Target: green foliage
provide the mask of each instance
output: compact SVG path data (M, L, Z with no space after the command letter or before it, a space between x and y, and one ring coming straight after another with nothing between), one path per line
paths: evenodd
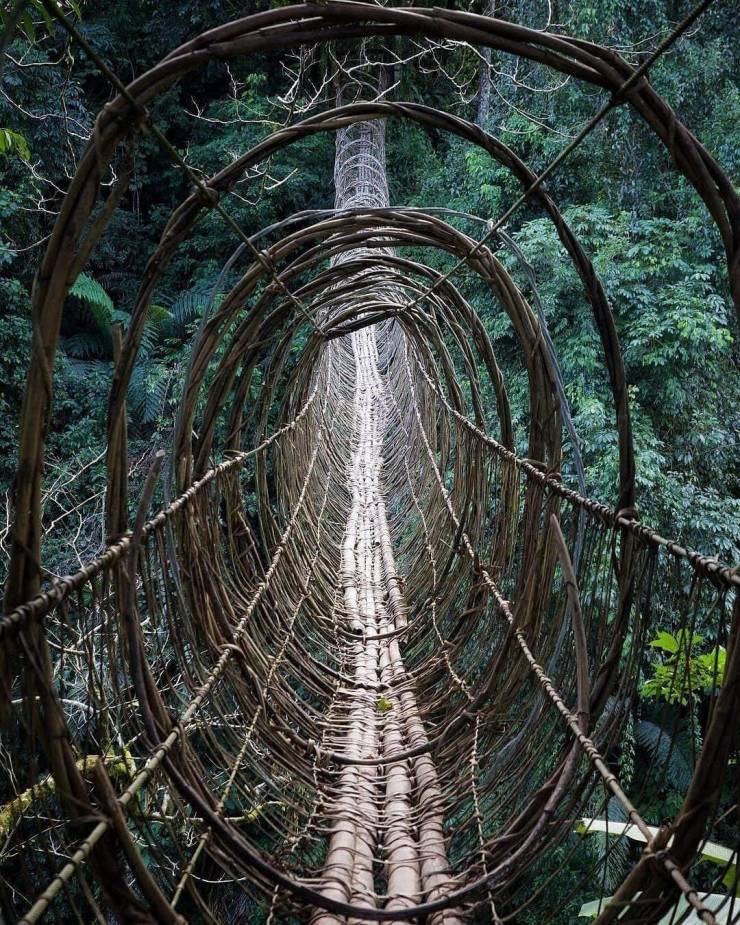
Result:
M94 320L100 330L105 331L109 329L113 318L114 306L110 297L99 282L85 273L80 273L70 290L70 294L84 303L90 310Z
M733 561L740 557L740 486L736 449L740 415L740 380L735 371L734 321L725 287L721 253L707 230L705 217L695 211L681 223L663 218L639 217L625 211L616 213L599 204L566 208L564 215L593 260L614 309L626 363L636 452L638 503L643 517L694 547ZM548 220L536 219L525 223L514 236L535 268L539 292L547 312L587 470L590 492L610 500L615 490L618 470L613 408L603 367L603 351L578 281ZM508 321L491 328L505 351L514 349ZM516 263L506 254L501 254L509 269L517 275Z
M0 445L4 449L0 453L0 490L6 490L12 481L16 461L14 449L17 444L17 433L31 339L31 330L28 294L19 280L0 279L0 302L4 308L0 312L0 409Z
M607 820L583 820L576 828L579 834L589 834L588 846L598 865L595 877L604 889L611 891L617 887L624 877L628 869L631 857L630 844L626 838L613 839L613 834L629 820L626 812L619 801L612 797L607 803Z
M634 724L634 736L637 747L642 750L647 763L652 767L668 786L680 794L685 793L691 779L693 770L692 745L683 728L671 731L658 723L647 719L643 719Z
M7 128L0 128L0 155L9 155L15 153L26 161L30 160L30 150L27 141L23 135Z
M52 32L54 25L54 21L41 0L26 0L17 21L17 26L28 41L33 43L45 32ZM13 24L13 15L17 6L16 0L5 0L0 6L0 27L4 30ZM80 5L74 0L62 0L58 5L66 15L71 15L76 18L80 18Z
M385 696L381 696L377 702L377 709L379 713L384 714L388 712L392 709L393 705L391 701L387 698Z
M704 654L695 654L703 641L703 637L687 630L678 630L675 636L665 631L660 631L649 645L662 653L662 660L653 664L653 676L642 685L641 693L644 698L660 700L670 704L687 705L691 695L699 691L710 692L722 684L725 669L726 651L721 645Z

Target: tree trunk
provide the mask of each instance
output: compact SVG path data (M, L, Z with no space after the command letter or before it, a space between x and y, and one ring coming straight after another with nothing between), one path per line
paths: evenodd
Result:
M491 76L490 72L491 58L491 47L485 47L480 50L482 57L479 68L479 86L476 122L480 128L486 128L489 120L491 99ZM495 16L495 0L487 0L484 15L491 17Z

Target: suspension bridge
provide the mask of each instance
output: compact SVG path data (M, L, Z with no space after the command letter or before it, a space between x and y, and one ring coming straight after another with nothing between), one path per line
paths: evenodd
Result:
M604 287L544 181L615 106L631 106L705 203L725 243L731 289L740 297L738 200L726 175L648 82L648 66L701 14L703 3L638 71L609 49L476 14L331 1L262 12L203 33L126 87L52 2L47 8L117 91L99 115L39 269L33 297L35 334L22 419L11 570L0 627L0 688L14 795L0 809L4 861L15 869L1 905L10 922L308 922L319 925L373 921L450 925L512 921L526 908L541 908L543 921L564 922L571 895L548 905L547 891L594 822L616 801L643 846L622 884L600 907L597 922L737 921L737 805L719 818L720 793L737 775L740 607L738 571L662 536L638 518L628 394L618 339ZM544 173L536 174L498 139L461 118L414 102L363 101L357 87L341 87L335 108L280 129L207 180L193 173L150 116L152 102L185 75L214 62L297 45L397 35L462 41L518 54L608 92L604 108ZM132 156L141 134L153 136L191 183L191 194L173 210L145 269L126 336L118 345L108 416L106 549L75 574L48 582L41 567L43 448L53 390L53 366L64 299L127 190ZM611 507L577 493L562 480L564 413L556 360L537 316L489 244L524 200L550 219L579 277L602 347L613 400L620 461L618 492ZM680 810L671 823L655 829L638 812L640 781L625 786L614 769L651 635L664 619L689 633L700 618L727 653L723 674L717 665L703 739ZM238 247L223 269L240 277L219 302L213 298L196 332L169 451L155 458L140 498L129 498L126 393L156 286L193 229L212 213L234 230ZM447 222L445 212L391 205L385 171L385 124L398 119L457 135L485 151L516 177L523 195L478 241ZM228 194L247 170L313 134L336 134L335 208L292 216L263 234L247 236L228 212ZM518 337L529 394L527 456L517 455L507 387L485 327L454 282L460 268L483 279ZM706 850L718 826L734 826L736 841L706 874ZM445 274L407 255L425 248L441 250L454 262ZM114 157L121 168L104 196L101 184ZM689 653L672 682L682 691ZM151 515L163 483L165 504Z

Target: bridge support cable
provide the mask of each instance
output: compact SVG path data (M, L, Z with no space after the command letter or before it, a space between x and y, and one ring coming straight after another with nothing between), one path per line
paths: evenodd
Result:
M618 779L607 765L593 742L587 735L579 714L570 711L564 700L536 659L513 613L511 603L504 597L485 566L480 565L479 558L457 515L436 463L418 406L414 400L414 409L419 429L438 487L451 521L460 538L462 546L472 565L479 573L494 602L496 611L507 621L530 668L575 737L575 742L602 778L605 785L622 805L629 819L646 839L648 852L661 850L665 842L665 833L654 834L625 793ZM685 899L702 921L714 921L712 910L702 903L699 891L689 883L669 856L663 855L659 858L668 875L672 877ZM543 815L518 850L523 852L531 839L537 836L571 782L567 776L558 785L543 811ZM407 352L405 362L409 386L413 392L414 381ZM504 861L504 867L516 863L516 852ZM500 872L495 870L487 873L493 881ZM578 669L587 673L588 667L581 662ZM575 765L571 764L570 775L575 771ZM586 655L582 649L582 659Z
M189 702L171 731L155 749L132 782L116 800L123 813L142 788L146 786L152 776L176 745L186 738L188 731L195 727L193 722L201 707L219 682L235 653L239 653L238 644L247 631L252 616L262 597L268 589L283 556L302 510L313 470L321 443L320 437L326 425L321 425L315 441L315 448L308 465L297 502L264 577L257 587L242 617L234 628L233 641L224 651L194 697ZM52 883L44 890L37 901L19 921L19 925L33 925L46 910L53 899L90 856L97 843L106 835L110 822L100 822L85 839L83 843L70 860L59 872ZM326 399L323 400L322 417L326 421Z

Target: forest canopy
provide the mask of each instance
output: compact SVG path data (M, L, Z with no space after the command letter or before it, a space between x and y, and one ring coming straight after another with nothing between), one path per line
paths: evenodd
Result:
M644 519L688 545L736 562L740 540L740 485L738 479L739 389L736 324L722 267L722 245L705 208L634 113L622 107L604 121L547 184L595 264L614 310L626 365L637 451L638 506ZM0 159L1 247L0 482L7 517L16 462L17 429L31 335L29 297L34 275L66 187L92 130L94 115L110 96L110 86L81 51L31 3L7 52L0 85ZM46 463L49 474L44 510L49 527L47 568L60 573L79 564L102 544L99 520L104 436L102 419L112 368L111 326L118 321L125 330L141 269L159 236L168 210L183 192L183 179L149 138L137 149L131 183L110 227L71 292L64 318ZM535 64L494 52L484 81L480 53L468 48L430 49L419 45L383 51L388 61L388 98L437 105L484 123L536 171L544 168L593 114L598 93ZM196 171L208 175L283 124L329 104L333 93L325 53L253 56L188 77L157 101L153 116ZM610 504L617 492L617 451L596 334L573 273L550 223L525 206L506 227L534 272L531 279L503 242L499 254L526 293L534 279L559 359L585 466L588 491ZM129 391L134 471L165 441L191 334L231 246L232 232L217 217L203 223L166 271ZM737 15L731 3L717 3L652 69L650 79L732 178L739 171L740 94L737 81ZM501 214L519 191L510 173L464 140L390 119L387 150L391 202L441 207L492 219ZM262 6L197 2L68 4L79 30L126 82L192 35ZM247 235L298 211L331 206L331 138L325 132L292 146L240 183L229 207ZM515 2L495 4L504 19L607 43L638 65L679 18L675 3L558 4ZM463 283L465 294L486 321L500 362L517 369L511 330L475 277ZM527 410L513 388L514 416L521 422ZM74 548L53 539L66 533L76 536Z

